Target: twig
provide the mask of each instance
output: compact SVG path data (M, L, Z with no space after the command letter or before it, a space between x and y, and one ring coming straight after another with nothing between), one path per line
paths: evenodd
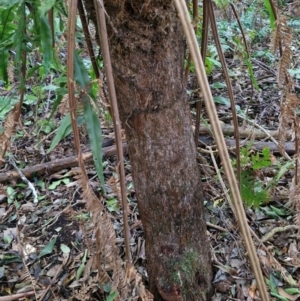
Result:
M276 233L281 232L287 231L292 229L297 230L298 230L299 227L296 225L288 225L284 227L276 227L271 230L271 231L264 235L261 239L262 242L268 241L271 237L275 235Z
M8 301L17 300L28 297L36 294L35 293L34 291L28 291L30 292L26 292L12 295L8 296L4 296L0 297L0 301Z
M209 227L219 230L224 232L228 232L228 230L224 228L213 224L209 222L206 222L206 225Z
M237 116L240 118L241 118L251 124L258 128L266 134L272 141L276 146L280 146L279 145L278 141L271 136L269 132L259 125L254 121L251 120L246 118L243 116L238 114ZM284 157L288 160L292 160L289 155L285 152L284 155Z
M236 212L231 200L231 199L228 193L228 189L227 189L225 184L221 175L221 173L216 162L213 152L211 148L212 147L208 147L209 153L210 151L211 158L215 168L217 175L219 176L219 180L221 185L226 199L230 206L232 211L233 211L235 217L237 220Z
M112 111L112 117L114 126L114 130L116 139L117 153L119 169L120 182L121 194L121 202L123 211L123 219L125 242L125 249L126 251L125 256L128 263L132 263L132 258L130 250L130 244L129 240L130 234L128 223L128 215L126 191L125 178L125 172L123 151L122 146L121 123L118 110L116 93L114 80L109 49L108 37L106 27L105 15L105 11L103 1L97 0L93 0L97 11L98 27L100 35L100 40L105 69L105 72L107 80L110 103Z
M25 176L22 172L17 166L14 161L13 157L11 156L9 156L9 163L13 165L13 166L17 171L23 181L27 184L29 188L32 192L34 198L34 202L35 204L38 203L38 196L34 186Z

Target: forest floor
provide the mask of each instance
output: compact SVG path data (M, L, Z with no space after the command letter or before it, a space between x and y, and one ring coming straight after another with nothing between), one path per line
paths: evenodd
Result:
M47 153L55 133L47 130L41 121L47 119L51 110L51 102L42 108L27 101L23 106L21 122L9 149L10 157L0 171L0 300L13 300L14 296L19 300L104 300L97 283L97 274L89 259L89 244L93 238L86 237L85 227L89 222L90 216L85 207L77 181L78 169L75 158L74 143L72 133L60 142L51 152ZM252 92L250 79L247 75L245 64L229 56L226 62L231 73L236 105L238 109L241 141L242 166L244 194L249 201L245 208L249 224L259 239L254 241L267 284L274 300L296 300L300 297L299 282L300 276L298 268L300 264L295 208L290 205L290 192L295 171L293 162L280 154L268 135L261 131L261 127L278 141L276 134L279 124L281 95L283 91L277 84L276 62L271 64L264 58L252 59L253 70L259 89ZM207 236L210 242L214 275L215 300L256 300L258 295L256 286L240 232L230 207L226 183L212 134L205 123L209 123L204 109L198 148L199 165L202 171L203 187L207 226ZM86 162L91 187L103 202L114 226L120 253L124 254L123 218L118 198L119 182L112 122L102 121L104 152L103 160L106 196L102 197L99 182L91 159ZM126 156L125 164L130 234L130 246L134 265L146 284L148 278L142 224L140 220L131 175L130 159ZM213 95L232 158L236 159L233 144L232 116L226 88L218 84L223 83L222 71L215 69L210 78ZM195 83L194 74L189 77L188 94L193 119L195 115L194 103L203 99ZM90 157L90 149L85 128L81 128L81 145L84 153ZM54 116L54 124L58 125L62 117L59 111ZM33 186L21 179L18 170L22 171ZM286 151L291 157L295 151L293 142ZM268 46L256 44L253 49L264 51ZM299 94L300 81L295 80L295 91Z

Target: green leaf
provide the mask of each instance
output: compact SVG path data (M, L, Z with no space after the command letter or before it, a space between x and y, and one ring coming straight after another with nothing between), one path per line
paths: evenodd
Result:
M6 190L8 198L8 203L10 204L14 201L16 193L16 192L12 187L8 186Z
M67 245L63 244L62 245L61 243L60 248L62 252L67 254L70 253L70 249Z
M258 90L259 90L259 87L254 74L253 70L253 66L250 60L249 60L247 52L245 50L244 55L244 57L246 64L248 68L248 73L249 71L250 78L255 89Z
M295 168L295 163L292 159L291 161L286 162L284 165L280 166L280 168L274 179L276 182L277 184L280 179L286 172L291 170Z
M43 55L44 69L44 71L45 75L49 71L53 56L52 40L51 29L48 20L45 16L41 16L40 21L40 27L41 51Z
M264 147L261 153L255 153L257 154L251 156L253 170L258 170L265 167L272 165L271 159L271 153L269 148L268 147ZM261 155L262 153L262 157Z
M263 183L259 180L256 180L252 174L247 170L241 172L241 195L243 200L245 201L246 205L250 207L253 206L256 208L261 205L269 201L269 195L268 191L264 189Z
M270 204L270 208L279 216L285 216L288 214L286 213L282 210L271 205Z
M50 153L58 144L58 143L72 132L72 128L70 114L68 113L63 119L62 121L52 142L49 149L48 149L47 153ZM77 122L78 126L81 126L83 124L84 120L85 119L81 116L78 116L77 118Z
M227 98L220 96L215 96L217 97L213 97L214 102L220 104L230 106L230 100Z
M23 0L1 0L1 5L7 9L10 8L16 4L21 2Z
M91 149L96 170L101 183L103 188L104 188L104 177L103 173L102 154L102 141L101 128L99 120L97 115L94 111L92 105L91 105L89 100L88 99L85 103L84 108L84 115L87 126L88 134L91 146Z
M107 200L106 201L106 205L108 210L111 212L113 211L119 213L120 210L120 206L119 202L116 198L112 198Z
M28 79L32 76L33 76L35 72L39 69L40 69L41 66L39 65L37 65L29 69L28 70L26 75L26 79Z
M106 301L114 301L117 296L118 296L118 292L114 292L116 291L112 292L111 292L109 296L107 297Z
M284 289L288 294L300 294L300 290L297 288L288 288Z
M270 0L264 0L264 4L269 14L270 24L272 30L274 30L276 26L276 22L274 13L271 5Z
M9 254L0 254L0 262L1 266L8 265L12 263L18 263L22 262L22 261L21 257L17 254L11 254L7 253Z
M51 254L53 251L54 246L56 242L56 238L54 238L45 246L44 247L42 251L41 251L38 257L41 258L46 255Z
M275 297L280 300L285 301L290 301L288 299L276 293L271 292L271 296Z
M6 244L10 244L13 239L13 236L9 234L5 234L3 237L3 239Z
M82 60L76 51L74 53L74 78L77 84L79 84L84 90L89 85L90 81L90 79L87 71L86 68L83 63ZM88 93L89 95L89 91L85 91Z
M214 89L222 89L227 87L225 83L219 82L217 82L210 85L210 87Z
M85 250L85 252L84 256L82 260L82 262L78 269L76 273L76 280L79 280L84 271L86 262L87 254L87 250Z
M49 149L48 149L47 153L49 153L57 146L60 141L72 132L71 118L69 112L63 119L61 122L56 134L51 144Z
M16 53L15 58L15 64L18 66L22 65L21 64L21 53L23 49L22 46L23 46L24 34L24 30L26 27L25 21L26 17L25 8L25 1L22 1L21 4L18 9L17 14L18 17L17 22L17 26L14 37L14 44Z
M276 282L274 277L272 273L270 273L270 288L271 292L274 292L272 293L278 294L278 292Z
M5 97L1 97L0 95L0 117L5 117L6 114L10 111L11 111L15 104L19 102L19 100L17 99Z
M276 213L267 206L265 207L260 207L262 211L264 211L266 215L275 219L278 219L279 217Z
M40 2L39 12L41 16L44 16L54 5L56 1L57 0L44 0Z
M5 83L7 86L8 82L8 72L7 74L8 66L8 61L9 55L8 51L2 48L1 50L0 48L0 79L2 79Z
M66 185L70 183L70 181L67 177L66 179L62 179L55 181L50 184L48 188L49 190L53 190L62 183L64 183Z

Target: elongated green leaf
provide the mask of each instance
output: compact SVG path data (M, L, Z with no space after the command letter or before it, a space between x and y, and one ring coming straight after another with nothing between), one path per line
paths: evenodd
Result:
M39 8L39 12L41 16L44 16L45 14L46 13L53 7L56 1L57 0L45 0L41 1L41 4Z
M25 12L25 1L23 1L23 2L19 7L17 13L18 18L17 21L17 28L14 37L14 44L16 52L15 58L16 66L21 65L21 55L23 42L24 36L24 30L26 25L25 22L26 15Z
M111 292L107 298L106 301L114 301L117 296L118 296L118 292L114 292L116 291L112 292Z
M264 4L269 14L270 24L272 30L274 30L276 26L275 16L271 5L270 2L270 0L264 0Z
M254 75L253 68L253 66L251 62L248 57L248 55L245 51L244 55L245 61L248 68L248 73L249 71L250 78L256 90L259 90L259 88L258 84Z
M72 129L71 123L71 119L70 114L67 114L63 119L61 122L56 134L51 144L49 149L48 149L47 153L49 153L57 146L59 142L69 134L71 133Z
M272 273L270 273L270 284L269 289L270 287L271 292L277 294L278 292L276 282L274 277Z
M271 296L275 297L280 300L285 301L290 301L288 299L276 293L273 293L271 290Z
M84 108L84 114L86 125L87 123L88 134L91 146L95 167L99 178L103 188L104 188L103 163L102 165L102 139L101 128L98 117L94 111L92 105L91 105L89 100L88 99L85 103Z
M82 262L79 267L77 271L76 272L76 280L79 280L84 271L87 257L87 250L85 250L84 257L83 256Z
M214 102L220 104L230 106L230 101L229 99L222 96L217 96L213 97Z
M40 65L37 65L29 69L26 75L27 80L28 79L32 76L33 76L36 71L40 68Z
M10 98L6 98L1 96L0 99L0 116L5 116L6 113L10 111L11 107L11 103Z
M16 4L22 1L23 0L1 0L1 5L6 8L10 8Z
M89 140L90 138L91 148L92 152L95 166L98 176L103 188L104 186L104 181L102 159L102 140L101 129L98 117L94 111L89 99L86 97L84 108L84 113L85 121L87 125ZM75 80L82 88L87 89L87 93L92 97L92 88L88 88L90 84L90 79L87 70L82 61L79 55L75 51L74 62L74 72L75 72L74 76Z
M44 246L43 250L40 252L39 257L40 258L44 256L52 253L53 251L54 246L56 242L56 238L54 238L45 246Z
M82 88L86 89L90 82L90 78L89 77L88 72L81 59L77 52L75 52L74 55L74 78L77 84L79 84ZM86 92L89 93L89 91Z
M275 207L271 205L270 204L270 208L279 216L284 216L288 214L279 208Z
M51 29L48 20L45 16L41 16L40 21L40 26L41 52L43 53L44 71L45 75L49 71L53 56L52 40Z
M300 290L297 288L287 288L285 289L284 289L287 293L292 294L300 294Z
M48 149L47 153L49 153L57 146L59 142L72 132L72 128L70 114L67 114L62 120L55 137L54 138L51 144L49 149ZM77 122L79 126L83 124L84 120L85 119L81 116L78 116L77 118Z

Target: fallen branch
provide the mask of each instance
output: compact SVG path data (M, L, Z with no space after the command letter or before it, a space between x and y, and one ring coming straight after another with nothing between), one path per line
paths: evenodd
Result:
M276 227L274 228L269 232L263 236L260 240L263 242L265 242L269 240L277 233L287 231L292 229L293 230L298 230L299 227L296 225L288 225L284 227Z
M271 136L277 139L279 138L278 133L278 131L268 131L269 134L268 136L264 131L256 128L244 128L246 129L239 127L239 132L240 138L247 138L254 139L258 140L268 138L269 135ZM228 136L233 136L234 134L234 127L230 125L224 124L222 126L221 124L222 131L225 137ZM199 130L200 135L209 135L212 133L211 126L205 124L201 124L200 127L200 132ZM291 134L287 133L287 139L291 139Z
M258 150L262 150L263 148L268 147L273 153L278 154L279 154L278 146L273 142L272 141L266 142L254 141L253 145L252 147ZM285 152L290 155L296 154L295 153L295 146L294 142L286 142L284 145ZM228 147L230 147L234 148L235 146L235 140L233 139L226 139L226 143ZM241 147L243 147L242 142L241 143ZM250 141L246 142L249 143L249 142Z
M50 174L61 170L65 168L70 168L78 165L77 156L73 156L66 158L57 160L45 163L32 166L21 170L22 174L27 178L35 176L40 176L46 174ZM17 171L9 171L4 173L0 173L0 182L4 182L18 179L21 177ZM103 157L108 157L116 155L116 146L115 145L103 148ZM83 159L85 163L91 162L93 159L91 152L83 153ZM127 153L127 144L123 142L123 148L125 153Z
M26 292L12 295L6 296L4 296L0 297L0 301L5 301L18 300L22 298L28 297L33 295L36 293L33 291L29 291L31 292Z

